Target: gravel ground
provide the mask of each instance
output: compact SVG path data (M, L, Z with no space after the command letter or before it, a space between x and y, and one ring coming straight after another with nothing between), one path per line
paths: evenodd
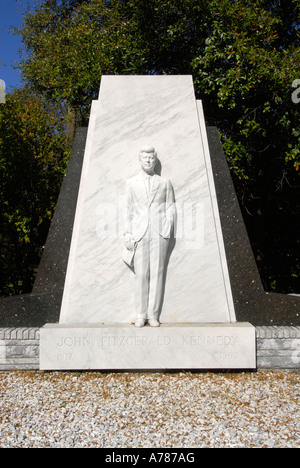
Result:
M204 447L223 448L227 447L240 448L300 448L300 374L280 372L236 373L222 374L217 373L135 374L70 373L14 372L0 372L0 448L90 448L94 447L117 448L199 448Z

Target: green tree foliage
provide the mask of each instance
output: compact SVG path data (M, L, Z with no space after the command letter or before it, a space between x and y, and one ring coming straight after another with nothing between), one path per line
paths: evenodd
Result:
M1 296L30 292L32 286L35 270L40 260L41 248L44 243L52 216L66 164L67 154L65 150L65 135L61 127L61 118L58 113L45 107L44 101L25 88L7 96L7 103L0 106L0 253L0 292Z
M33 13L27 13L24 26L21 30L23 41L29 53L29 57L23 64L24 75L38 91L42 91L52 100L59 101L64 100L78 112L81 123L87 117L91 102L98 94L100 78L102 74L117 74L121 71L129 74L143 72L143 51L133 21L128 20L123 3L115 0L108 2L103 0L83 1L75 1L65 0L60 2L51 0L47 0Z
M299 230L288 228L299 216L299 181L300 155L299 106L292 101L293 82L300 78L300 29L299 16L300 0L57 0L44 0L33 12L29 12L20 31L28 56L21 64L25 78L40 92L44 93L54 102L66 102L76 113L80 122L87 122L91 100L97 96L101 74L193 74L198 99L203 99L207 123L218 127L259 265L267 288L285 292L300 290L299 281Z
M298 151L300 142L298 133L299 111L291 104L292 82L298 77L300 68L299 31L296 27L297 16L294 2L274 2L268 9L262 8L265 3L260 0L247 2L243 0L234 2L216 2L216 18L213 24L212 32L206 40L205 50L201 49L193 62L196 83L200 89L206 89L209 107L217 111L220 117L218 123L223 135L226 149L235 172L248 176L252 175L245 164L245 159L268 153L274 157L274 150L282 158L282 163L292 161L295 169L299 170L300 160ZM283 4L295 11L293 16L289 10L283 10Z
M204 96L206 114L212 117L211 122L216 123L221 133L223 144L243 209L249 233L266 289L287 292L300 291L300 228L290 229L291 224L295 225L300 213L299 192L300 143L299 120L299 107L292 100L293 82L299 77L300 61L299 2L287 1L265 2L260 0L242 1L215 2L215 17L211 32L205 42L205 49L201 47L193 62L196 86Z
M46 0L35 12L27 14L24 26L20 31L29 55L22 65L25 77L38 89L46 93L53 100L67 100L69 105L84 111L98 92L99 81L102 74L140 74L149 73L166 74L193 73L197 92L204 102L208 121L218 126L222 133L231 168L236 175L242 178L252 176L249 160L255 155L280 149L283 164L290 162L299 171L300 163L298 121L300 112L291 104L292 82L298 78L300 62L299 41L299 0L266 1L262 0L138 0L125 1L115 0L64 0L60 1Z

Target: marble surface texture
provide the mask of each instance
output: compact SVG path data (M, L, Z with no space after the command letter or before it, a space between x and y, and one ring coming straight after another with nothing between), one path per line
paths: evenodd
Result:
M1 80L0 78L0 104L4 104L6 101L6 86L4 80Z
M40 370L47 370L131 370L218 369L256 369L255 328L249 324L234 323L236 324L166 324L157 329L149 327L138 329L131 325L47 325L40 330L41 337L40 354Z
M134 295L134 273L122 262L123 242L123 206L126 180L137 173L138 163L138 152L142 144L149 144L155 147L160 163L159 174L171 180L174 188L178 215L176 237L170 242L163 305L160 319L162 323L236 322L235 316L209 154L204 117L201 102L196 101L191 76L103 76L101 82L99 100L93 102L70 252L60 319L61 324L77 323L124 324L133 322L135 318Z

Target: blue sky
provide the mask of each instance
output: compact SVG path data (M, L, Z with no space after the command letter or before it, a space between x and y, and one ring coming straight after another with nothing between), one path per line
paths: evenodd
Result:
M25 11L25 5L31 6L35 4L37 0L0 0L0 79L5 80L7 91L11 91L13 87L17 86L21 84L21 77L19 72L12 67L17 64L20 59L18 50L21 46L20 38L9 32L10 26L20 26L23 21L21 13Z

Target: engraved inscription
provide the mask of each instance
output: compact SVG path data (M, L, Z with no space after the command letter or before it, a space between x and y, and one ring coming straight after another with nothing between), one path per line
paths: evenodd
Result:
M235 352L220 352L219 357L220 360L229 360L229 361L233 360L237 360L239 357L239 353Z
M224 346L233 346L237 345L239 341L239 337L235 336L196 336L193 335L189 336L183 336L182 339L182 344L188 346L196 346L203 345L207 346L211 345Z
M110 336L102 336L97 339L96 345L102 348L119 347L137 347L158 346L162 347L171 345L171 336L145 336L147 335L139 336ZM189 335L187 336L178 337L178 338L183 346L202 346L207 347L211 346L230 347L236 347L239 343L239 336L197 335ZM57 342L57 346L61 348L65 347L70 348L80 348L87 347L92 345L92 340L90 336L68 336L64 337L60 337Z
M115 336L107 336L99 338L99 345L101 348L118 347L134 347L157 346L169 346L171 342L170 337L166 336L151 337L143 336L121 336L123 337Z
M71 353L60 353L56 355L58 356L57 357L58 361L67 362L71 361L72 359L73 354Z
M62 346L71 347L80 347L89 346L91 343L90 337L72 337L68 336L70 337L61 337L57 344L57 346L62 347Z

